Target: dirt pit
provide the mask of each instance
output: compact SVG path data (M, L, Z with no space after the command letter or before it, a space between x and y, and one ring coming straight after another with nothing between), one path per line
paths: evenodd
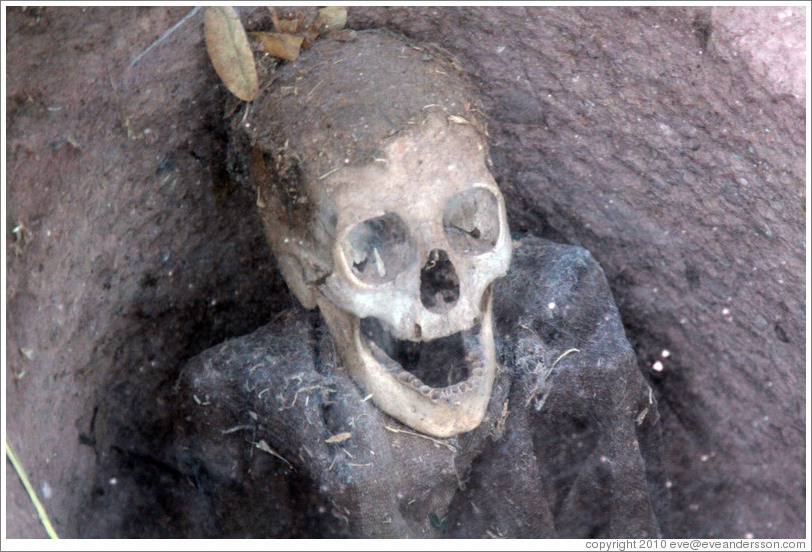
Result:
M348 25L356 29L384 27L451 52L481 90L488 111L494 173L506 197L512 229L588 248L605 270L640 367L659 399L671 505L670 537L804 537L805 341L805 107L803 67L805 12L800 8L398 8L350 8ZM189 520L156 515L173 495L142 491L182 484L170 467L156 460L155 448L172 432L169 396L183 362L228 338L247 334L294 305L264 240L252 197L230 183L225 168L224 92L205 54L199 13L186 8L11 8L7 10L6 377L7 434L61 537L180 536ZM44 531L22 487L7 462L8 537L43 537ZM89 508L126 477L136 483L105 512ZM268 23L266 12L249 8L240 12L248 29Z

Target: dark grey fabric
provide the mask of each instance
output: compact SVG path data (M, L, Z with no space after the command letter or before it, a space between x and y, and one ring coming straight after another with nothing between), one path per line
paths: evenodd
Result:
M657 409L626 338L601 268L586 250L529 237L519 239L510 273L495 285L494 313L500 370L485 420L476 430L444 441L420 436L377 410L343 371L318 313L290 309L256 332L207 350L186 365L177 387L178 439L166 458L191 482L177 504L197 512L188 536L321 537L639 537L659 535L669 513L661 468ZM351 436L340 442L326 442L342 432Z

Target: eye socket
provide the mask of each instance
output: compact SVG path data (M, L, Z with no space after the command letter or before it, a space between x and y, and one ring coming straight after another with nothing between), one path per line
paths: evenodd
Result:
M460 193L451 198L445 208L443 218L443 226L450 244L456 251L474 255L482 254L490 251L494 248L499 237L500 228L499 211L499 202L496 196L490 191L484 188L475 188Z
M353 227L347 235L342 246L347 263L355 276L363 282L376 285L393 281L399 274L412 265L415 259L415 250L410 240L408 230L402 219L394 213L388 213L382 216L366 220Z

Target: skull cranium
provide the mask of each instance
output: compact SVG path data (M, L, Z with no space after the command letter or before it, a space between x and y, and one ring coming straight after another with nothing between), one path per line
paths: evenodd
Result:
M503 198L487 167L487 147L480 113L469 89L452 65L389 35L367 31L348 44L322 41L305 56L279 70L272 89L260 96L243 124L253 143L250 166L266 234L287 284L306 308L319 307L349 374L384 412L423 433L445 437L477 428L488 405L496 368L491 318L492 282L507 271L512 251Z

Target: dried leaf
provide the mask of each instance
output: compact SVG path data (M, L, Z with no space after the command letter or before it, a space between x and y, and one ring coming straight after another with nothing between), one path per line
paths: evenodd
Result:
M345 7L329 6L318 10L318 14L315 25L321 34L323 34L331 31L343 29L347 21L347 11Z
M259 43L262 49L270 55L283 60L292 61L298 58L304 38L303 36L295 36L287 34L263 32L251 33L251 38Z
M276 7L272 6L269 6L268 9L270 13L274 27L276 30L278 27L279 18L277 12Z
M233 7L206 7L204 11L204 33L207 50L215 70L225 85L235 96L245 101L252 101L258 93L258 79L252 52L244 29L236 12Z
M470 124L469 121L462 117L455 115L448 115L448 120L453 123L460 124Z
M277 22L276 27L277 32L285 34L296 34L298 31L301 24L302 19L282 19Z
M351 433L347 432L343 432L332 436L324 441L327 443L340 443L350 438L351 438Z
M304 30L303 33L304 36L309 45L313 44L319 36L319 32L317 28L313 25Z
M298 32L304 21L304 13L299 12L282 19L279 18L277 11L275 7L269 7L275 31L279 33L290 34L295 34Z

